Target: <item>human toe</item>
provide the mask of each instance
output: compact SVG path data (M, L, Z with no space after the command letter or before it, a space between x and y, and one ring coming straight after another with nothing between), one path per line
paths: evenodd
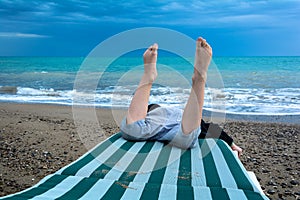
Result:
M206 40L201 37L199 37L196 42L197 46L197 48L199 48L203 47L203 44L206 43Z
M149 50L150 48L150 51L155 52L158 50L158 45L159 44L155 43L151 46L150 46Z

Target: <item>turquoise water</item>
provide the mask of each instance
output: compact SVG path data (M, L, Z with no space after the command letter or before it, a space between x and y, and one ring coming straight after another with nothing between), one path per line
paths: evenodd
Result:
M5 102L38 103L48 103L69 105L76 104L91 104L101 107L127 107L143 70L141 57L124 56L115 60L108 66L102 66L102 62L94 61L87 69L81 65L85 58L81 57L0 57L0 101ZM205 109L210 110L215 110L214 104L216 98L224 102L228 113L251 114L300 114L300 57L214 57L209 77L205 98ZM190 85L190 80L193 70L192 64L181 58L174 56L163 56L158 59L158 67L159 75L151 93L150 102L183 108L188 97ZM214 81L218 82L221 76L221 84L214 85ZM74 83L81 85L74 88ZM76 73L83 71L80 76ZM79 95L81 100L77 101Z

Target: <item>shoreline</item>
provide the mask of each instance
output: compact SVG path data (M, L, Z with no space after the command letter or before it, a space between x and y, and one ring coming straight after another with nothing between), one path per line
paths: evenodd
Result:
M208 119L206 120L211 120L212 116L213 115L217 121L225 122L228 121L238 121L247 122L270 123L275 123L293 125L300 125L300 114L281 114L277 115L273 114L256 114L250 113L252 114L226 113L222 113L214 112L207 110L204 107L203 112L203 118ZM4 102L0 101L0 105L14 105L18 106L23 105L34 106L34 105L59 107L66 108L70 108L72 113L72 105L68 105L49 103L30 103L8 102ZM109 111L114 110L118 110L123 111L128 109L124 107L120 107L98 106L91 106L81 105L79 106L74 106L77 108L87 109L91 108L99 111L100 110L107 110Z
M248 114L250 115L242 114L226 113L225 116L225 121L238 121L249 122L268 123L278 123L294 125L300 125L300 115L297 114L293 115L273 115L253 114ZM203 116L206 117L210 117L212 114L212 112L204 109L203 112ZM215 112L214 115L218 117L218 116L222 116L223 118L224 114L223 113L219 113Z
M89 117L89 113L95 109L80 107L76 108L76 113L82 118L74 120L74 114L71 106L47 104L34 104L0 103L0 196L2 196L23 190L35 184L45 176L54 172L73 161L85 153L95 145L107 137L119 131L118 122L122 117L126 111L125 109L117 110L113 110L109 108L96 108L96 116L98 124L94 125ZM240 116L236 116L226 115L226 121L221 125L228 134L232 136L236 144L244 150L241 160L246 169L255 173L266 195L273 199L294 199L299 198L300 194L299 178L300 172L300 149L298 143L300 135L300 126L294 118L284 117L279 119L275 116L265 117L244 118ZM78 124L82 123L84 129L95 130L92 134L86 135L78 132ZM208 119L210 113L203 113Z

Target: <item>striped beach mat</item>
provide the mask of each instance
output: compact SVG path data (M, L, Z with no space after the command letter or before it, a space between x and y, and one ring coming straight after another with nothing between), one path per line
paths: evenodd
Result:
M187 200L192 199L230 199L234 200L251 199L257 200L262 199L268 199L251 180L242 164L226 143L221 140L209 139L200 139L195 149L183 150L173 146L154 141L136 142L127 141L122 138L119 132L104 141L74 162L67 166L41 180L39 183L28 189L15 194L0 198L1 199L39 199L43 200L52 199L84 199L88 200L99 199L124 199L128 200L137 199L183 199Z

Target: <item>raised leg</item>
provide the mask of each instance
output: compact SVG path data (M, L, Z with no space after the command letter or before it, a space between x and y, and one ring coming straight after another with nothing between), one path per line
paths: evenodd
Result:
M182 124L183 133L188 134L199 127L201 124L203 104L204 102L204 95L205 85L208 67L210 63L212 55L212 49L204 38L199 37L196 42L196 48L194 66L194 73L192 79L192 87L191 92L183 113Z
M133 97L127 113L127 124L130 124L136 121L140 120L145 119L147 113L147 109L149 100L150 92L152 85L157 76L156 64L157 58L157 53L158 45L154 44L148 48L145 52L143 56L144 60L144 73L141 79L138 87Z

